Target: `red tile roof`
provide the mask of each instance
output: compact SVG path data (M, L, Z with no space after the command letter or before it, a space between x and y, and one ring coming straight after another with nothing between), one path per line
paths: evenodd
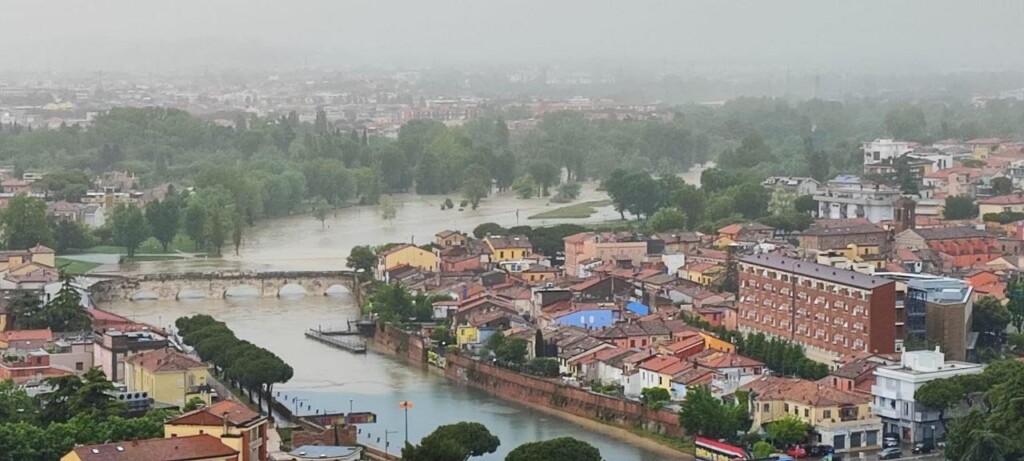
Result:
M53 338L52 331L48 328L46 329L24 330L12 330L0 332L0 340L7 341L51 341Z
M231 400L224 400L207 407L198 409L184 414L165 423L169 425L222 426L224 417L235 427L246 427L266 418L241 403Z
M211 458L225 458L239 453L235 450L222 443L219 439L208 434L171 438L160 438L74 447L73 451L81 461L174 461L203 460Z
M126 359L126 363L141 367L154 373L180 371L207 367L205 364L186 355L170 348L163 348L144 352L134 355Z
M997 196L984 199L978 201L978 205L1015 205L1024 204L1024 195L1018 194L1011 194L1009 195Z

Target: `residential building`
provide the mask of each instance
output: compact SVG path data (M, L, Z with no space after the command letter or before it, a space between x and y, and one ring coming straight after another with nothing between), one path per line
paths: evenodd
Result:
M720 228L717 232L718 236L717 240L720 241L724 239L733 242L756 243L771 239L774 235L774 228L757 222L746 222L733 224Z
M801 248L818 251L836 250L849 248L850 244L863 248L876 247L880 253L884 253L887 247L888 233L885 229L863 218L855 218L853 219L826 219L816 221L805 231L797 237Z
M884 353L894 352L896 345L896 299L895 282L883 278L770 254L758 254L741 258L738 264L739 290L737 306L738 322L740 331L759 332L793 341L804 347L808 357L826 364L835 364L844 355L854 351Z
M0 331L0 350L7 351L28 351L35 350L48 346L53 340L53 332L48 328L44 329L26 330L14 330Z
M685 254L700 247L702 240L703 234L696 232L677 232L667 233L656 233L653 237L661 241L663 245L663 251L667 254Z
M813 442L833 446L837 452L844 452L875 448L880 445L882 429L881 419L872 413L872 396L830 387L817 382L791 378L771 377L765 376L740 388L750 391L749 407L754 430L763 430L769 423L791 416L808 424L814 431Z
M827 377L820 381L834 388L851 392L856 392L870 395L872 387L875 383L874 371L878 366L893 365L899 363L899 356L895 354L869 354L848 361L837 369L831 371Z
M772 196L768 206L769 213L774 214L778 214L790 210L794 210L793 204L797 197L815 194L821 185L820 181L807 177L784 177L772 176L763 181L762 185L772 190Z
M78 446L61 458L61 461L221 461L239 461L238 451L222 443L220 439L208 434L203 434L184 437L147 439L91 445Z
M518 261L526 259L532 252L532 246L528 238L523 235L510 235L508 236L488 236L484 238L484 242L491 252L491 262L496 263Z
M864 218L873 223L894 219L894 206L896 201L900 196L900 191L886 186L864 182L858 177L842 175L831 181L813 197L818 204L818 217L825 219L858 218Z
M886 174L895 172L895 165L897 160L907 154L913 151L913 147L910 142L900 141L896 141L892 139L876 139L876 140L862 144L862 150L864 154L864 173Z
M581 276L588 262L599 262L617 260L627 260L636 267L650 251L647 239L632 233L605 233L583 232L564 237L565 271L567 275L575 277Z
M267 431L269 427L269 418L251 409L239 402L231 400L224 400L211 405L182 414L164 423L164 438L187 437L202 434L206 434L219 438L223 444L239 452L238 461L268 461L267 444Z
M461 246L465 245L468 240L468 236L461 232L453 230L445 230L435 235L435 245L441 248L447 248Z
M679 277L685 279L703 286L710 286L725 275L726 270L725 266L718 264L703 262L696 262L687 265L679 269Z
M26 353L24 357L12 355L4 355L0 361L0 381L11 380L17 385L25 385L31 383L40 383L47 378L71 375L73 372L65 368L53 366L50 362L50 355L43 350Z
M951 270L957 268L966 268L983 265L992 260L1003 256L998 246L996 236L970 226L951 227L920 229L909 229L899 233L895 237L895 248L900 249L906 249L917 250L930 249L942 254L944 263L944 270Z
M979 216L983 217L985 214L1008 212L1020 213L1024 212L1024 194L1012 194L985 198L977 201L979 212Z
M128 356L140 352L165 348L170 344L164 335L143 327L138 331L134 325L128 325L123 327L109 328L94 332L93 363L101 369L111 382L120 382L125 380L124 359Z
M130 392L147 392L157 402L183 407L191 398L198 397L208 406L211 402L211 390L207 365L184 354L170 348L163 348L135 354L125 359L125 384Z
M936 409L929 408L916 402L914 397L917 390L926 383L933 380L950 378L957 376L982 373L984 365L946 360L941 351L921 350L922 351L903 352L899 365L881 366L875 369L876 382L872 388L874 414L881 416L884 432L898 433L904 441L918 442L926 440L937 440L944 436L945 430L939 417L940 412ZM954 410L946 410L948 415Z
M429 272L436 272L439 268L437 256L432 252L423 249L410 244L403 244L384 251L378 256L378 260L375 276L379 279L388 281L385 275L388 271L401 266L407 266Z

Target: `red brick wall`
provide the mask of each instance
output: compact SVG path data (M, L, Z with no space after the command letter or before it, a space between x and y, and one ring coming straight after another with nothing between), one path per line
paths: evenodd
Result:
M666 410L650 410L638 402L594 393L558 382L525 375L474 361L461 356L449 355L445 374L451 379L472 385L505 399L541 405L580 416L627 428L642 424L653 430L677 437L683 434L677 414Z

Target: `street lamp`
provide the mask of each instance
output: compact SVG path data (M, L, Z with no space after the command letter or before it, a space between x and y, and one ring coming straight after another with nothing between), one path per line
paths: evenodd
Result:
M298 409L300 402L308 402L308 399L302 399L295 397L292 399L294 411L293 416L298 416Z
M405 415L405 441L407 445L409 440L408 419L408 410L414 407L411 401L404 400L399 404L399 408L404 410Z

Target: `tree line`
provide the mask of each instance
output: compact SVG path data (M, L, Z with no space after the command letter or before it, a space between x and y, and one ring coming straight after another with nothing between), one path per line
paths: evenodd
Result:
M284 383L291 379L294 373L292 368L275 354L248 341L238 339L226 324L206 315L198 314L191 317L182 317L176 320L175 324L185 343L194 348L201 359L214 365L214 370L233 385L246 391L250 400L258 402L258 408L262 409L265 397L267 404L267 414L271 413L273 386L278 383ZM253 398L254 391L258 397Z
M10 380L0 381L0 448L0 461L49 461L60 459L75 446L141 439L163 437L163 424L173 413L166 410L151 410L141 417L129 418L123 417L124 405L115 399L115 387L98 368L92 368L81 376L73 375L47 378L45 382L50 391L32 397Z

